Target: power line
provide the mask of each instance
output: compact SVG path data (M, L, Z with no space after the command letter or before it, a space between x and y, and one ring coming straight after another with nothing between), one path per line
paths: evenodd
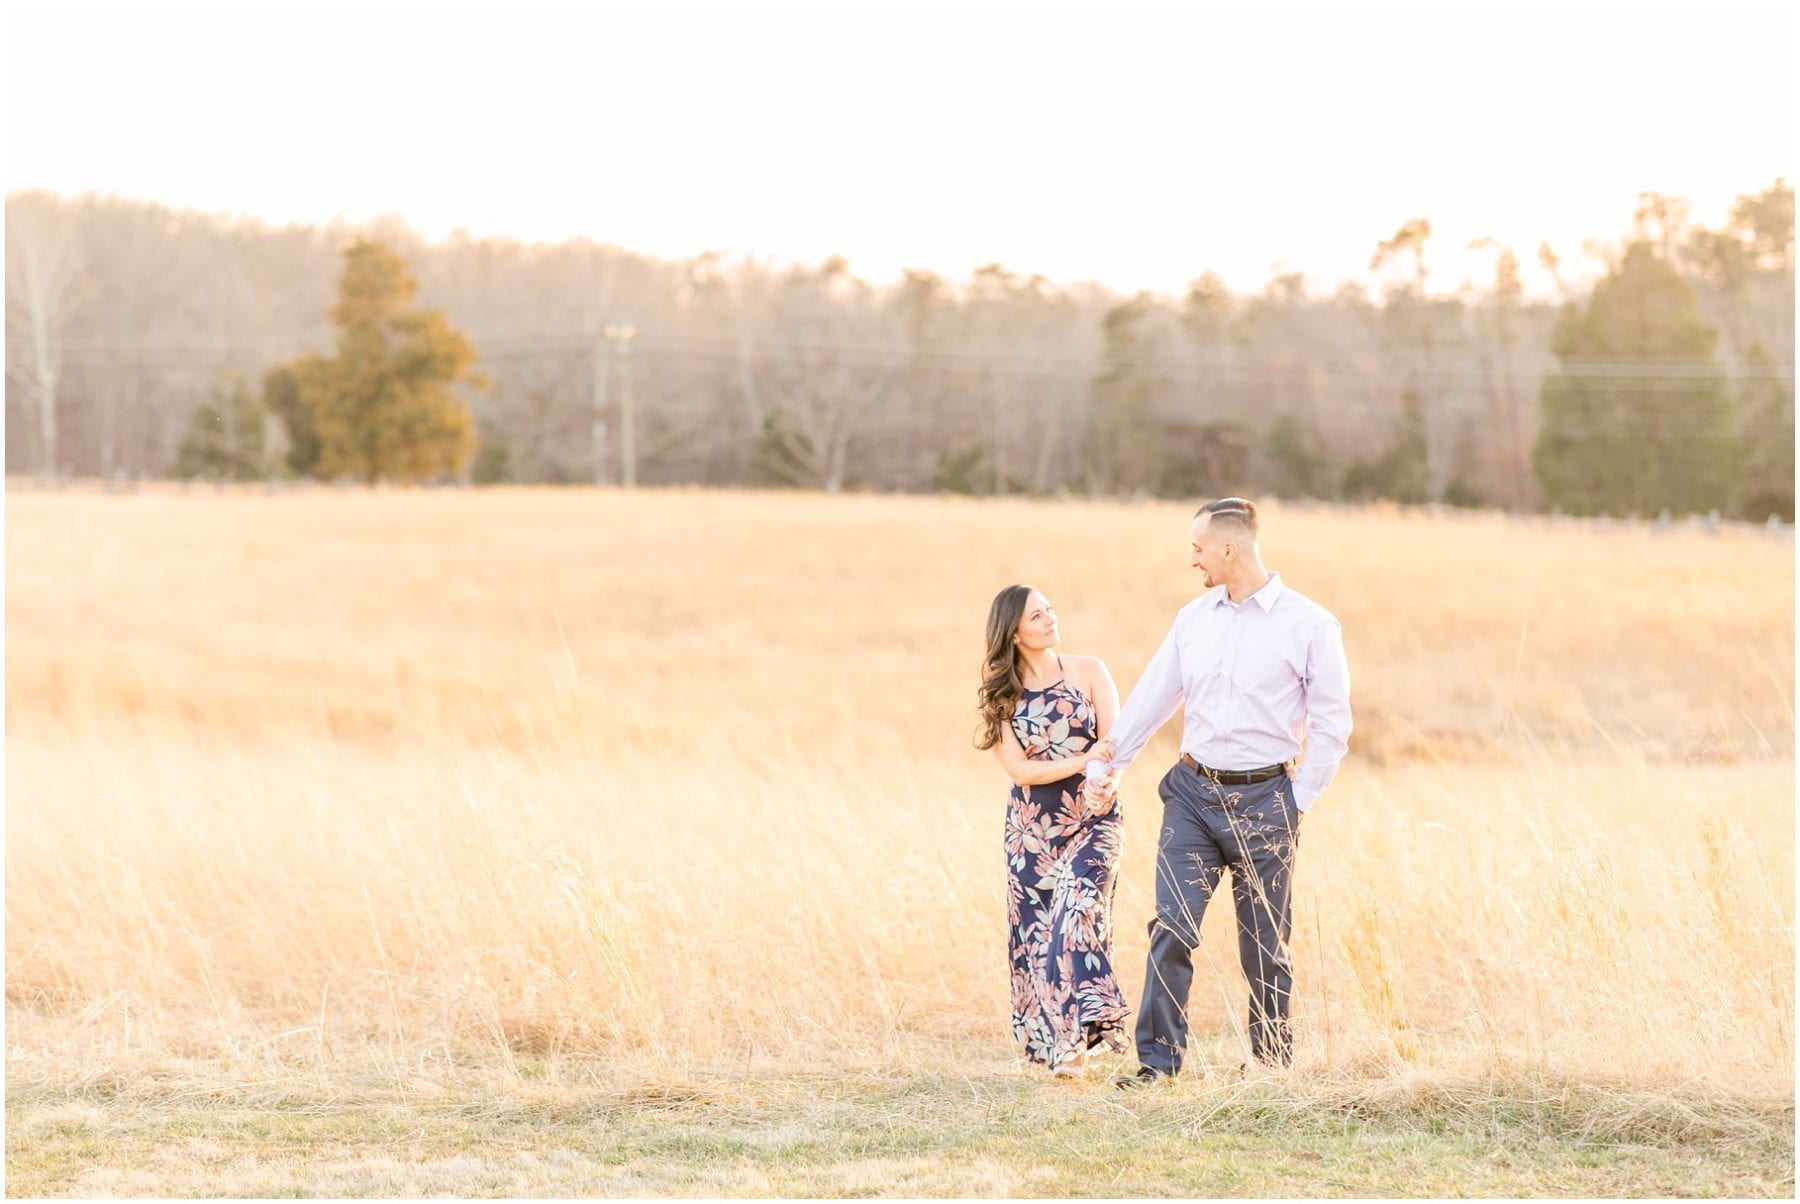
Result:
M1504 356L1462 353L1434 358L1324 355L1284 361L1201 355L1186 347L1176 356L1105 357L1097 349L1081 354L1018 343L973 340L954 347L909 345L899 342L634 330L634 358L652 362L751 363L753 370L783 356L828 355L835 366L892 370L900 365L997 368L1016 382L1093 388L1107 371L1142 371L1179 396L1176 404L1157 407L1155 419L1189 425L1264 425L1272 413L1259 397L1254 414L1235 392L1357 381L1388 393L1409 388L1451 388L1453 420L1463 427L1512 436L1521 433L1507 420L1468 402L1484 385L1537 386L1551 379L1616 382L1644 395L1681 394L1708 383L1744 385L1771 382L1792 388L1792 362L1733 373L1717 364L1688 360L1618 357ZM330 346L330 328L319 327L278 337L193 332L122 335L76 335L60 341L70 367L199 370L255 365L292 357L309 341ZM558 363L564 371L592 379L595 331L584 327L527 322L468 327L483 363ZM1592 440L1635 434L1661 434L1712 439L1776 436L1788 429L1776 418L1744 416L1731 426L1701 415L1615 413L1596 416L1581 429L1554 432L1559 439ZM1397 402L1340 394L1295 399L1313 417L1385 422L1404 430L1410 426ZM22 339L9 340L9 362L17 368L27 350ZM1536 407L1529 388L1521 388L1516 410ZM983 386L965 382L953 387L961 395L979 394ZM802 374L821 365L784 364Z
M1135 370L1177 376L1219 373L1267 377L1424 377L1445 380L1541 379L1552 374L1573 379L1629 380L1651 388L1668 383L1724 381L1793 383L1793 362L1736 370L1719 363L1678 359L1615 357L1500 356L1464 353L1422 361L1418 357L1312 356L1291 363L1197 354L1186 347L1171 355L1112 356L1100 351L1082 355L1011 343L972 343L949 347L857 340L651 334L640 328L633 353L640 358L738 359L747 352L831 354L846 363L890 366L897 361L1020 366L1035 374L1068 374L1091 380L1108 370ZM200 334L122 336L72 336L59 341L60 348L88 364L119 363L170 367L207 366L201 357L290 359L322 341L289 337L279 339ZM548 358L591 359L594 333L574 328L465 328L483 362ZM8 340L8 356L16 361L25 348L24 340Z

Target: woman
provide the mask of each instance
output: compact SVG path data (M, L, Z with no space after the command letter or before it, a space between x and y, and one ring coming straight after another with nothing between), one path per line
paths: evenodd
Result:
M1128 1011L1111 967L1113 885L1123 834L1122 816L1113 804L1088 805L1083 771L1088 761L1111 753L1104 739L1119 709L1118 693L1108 670L1097 657L1057 656L1058 626L1055 611L1040 591L1014 584L995 597L987 622L987 654L979 697L983 724L977 747L993 750L1013 782L1005 828L1013 1029L1028 1058L1062 1077L1072 1077L1084 1067L1087 1051L1102 1042L1119 1051L1128 1046L1124 1024Z

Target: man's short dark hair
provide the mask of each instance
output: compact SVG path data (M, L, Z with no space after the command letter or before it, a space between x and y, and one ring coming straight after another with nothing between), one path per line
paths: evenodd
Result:
M1229 538L1233 536L1255 542L1259 535L1258 513L1254 503L1244 498L1230 497L1212 501L1202 505L1195 513L1196 520L1203 515L1211 515L1207 525L1209 531L1217 530Z

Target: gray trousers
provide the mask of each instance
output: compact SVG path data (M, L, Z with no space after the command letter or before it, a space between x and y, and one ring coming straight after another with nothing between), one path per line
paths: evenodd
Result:
M1165 811L1157 858L1156 915L1151 924L1144 996L1136 1029L1137 1054L1142 1065L1175 1075L1181 1068L1189 1036L1187 1010L1202 917L1227 868L1231 873L1242 967L1250 986L1248 1031L1252 1055L1261 1062L1284 1065L1291 1059L1289 1003L1292 988L1290 887L1301 818L1293 803L1291 781L1285 773L1256 784L1220 786L1178 761L1158 785Z

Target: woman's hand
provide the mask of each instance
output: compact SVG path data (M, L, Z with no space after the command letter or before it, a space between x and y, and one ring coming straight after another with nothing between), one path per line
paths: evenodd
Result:
M1088 818L1097 818L1111 813L1116 805L1117 797L1116 783L1110 774L1099 779L1084 781L1080 797Z
M1093 761L1110 761L1116 750L1111 739L1104 739L1097 742L1083 755L1083 765Z

